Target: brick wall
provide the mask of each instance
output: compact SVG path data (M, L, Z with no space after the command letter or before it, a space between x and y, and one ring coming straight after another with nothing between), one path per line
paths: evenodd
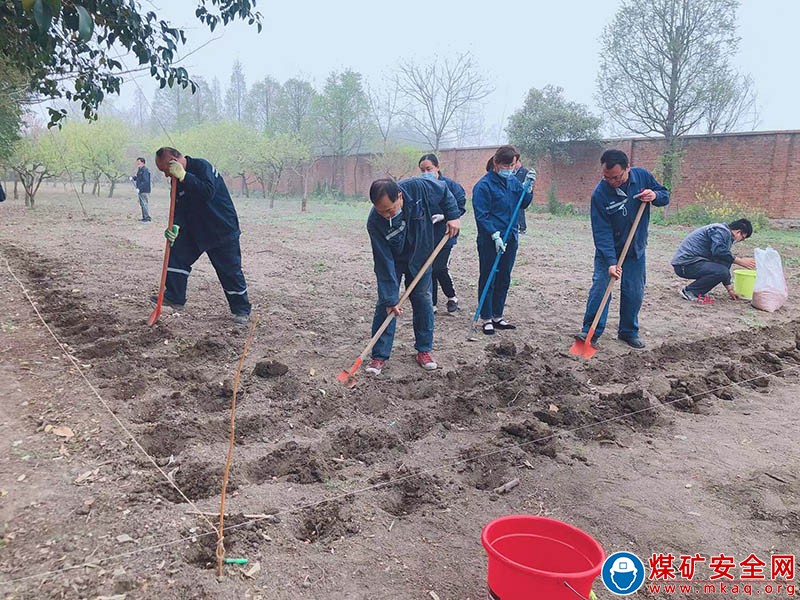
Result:
M683 139L684 156L677 185L672 196L671 207L676 208L695 202L695 192L705 185L711 184L728 198L746 202L765 211L772 218L800 218L800 131L772 132L688 136ZM566 163L543 160L537 165L536 202L544 205L550 184L555 181L559 202L571 203L580 209L587 209L591 193L600 176L599 157L605 148L620 148L628 154L633 165L653 170L663 149L663 140L644 138L628 138L596 143L577 142L569 145L570 160ZM438 155L443 172L463 185L469 198L472 187L485 172L485 164L497 148L493 146L442 150ZM366 155L348 156L345 162L344 192L349 195L366 196L371 182L383 174L373 172ZM329 158L325 156L314 165L309 182L309 191L319 184L331 181L334 166ZM282 181L281 191L296 194L302 191L300 179L288 173Z

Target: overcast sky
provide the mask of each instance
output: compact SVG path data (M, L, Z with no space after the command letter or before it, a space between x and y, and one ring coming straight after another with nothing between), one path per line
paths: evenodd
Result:
M232 63L238 58L243 64L248 85L269 74L282 82L291 77L305 77L319 89L330 71L350 68L361 73L374 86L402 60L413 57L421 62L469 50L495 88L483 110L486 143L495 143L510 114L521 105L529 88L552 84L564 87L566 98L586 104L595 114L600 114L594 99L598 62L599 38L604 25L615 15L620 0L569 0L507 4L496 4L471 0L438 0L428 4L355 0L308 0L304 2L257 2L265 23L261 34L242 23L219 29L212 35L194 17L194 0L156 0L143 3L174 24L186 27L190 47L195 48L213 37L221 37L180 63L193 74L219 78L224 91L228 82ZM759 130L800 129L800 82L798 62L800 55L800 0L742 0L738 18L741 43L735 66L755 78L760 116ZM126 83L120 104L130 105L136 85ZM151 100L154 87L146 77L137 77L137 82Z

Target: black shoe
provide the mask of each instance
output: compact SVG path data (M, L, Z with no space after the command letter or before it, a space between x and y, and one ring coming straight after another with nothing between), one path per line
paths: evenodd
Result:
M637 349L642 349L645 347L645 343L638 337L627 338L618 336L618 340L622 341L631 347Z
M448 313L454 313L460 310L457 300L450 299L447 301L446 308Z
M493 335L495 334L495 330L494 326L492 322L487 322L483 324L482 329L484 334L489 335Z
M162 306L167 306L176 310L182 310L185 306L184 304L180 304L172 302L165 295L162 302ZM157 304L158 300L158 296L153 294L150 298L150 302L155 305Z
M574 339L586 343L587 333L581 332L574 336ZM594 334L592 338L591 344L593 347L597 347L597 342L600 336L598 334Z
M687 291L685 287L680 290L680 294L682 298L689 301L693 301L697 300L697 296L694 295Z
M242 314L234 314L233 319L234 323L238 325L247 325L250 320L250 314L240 313Z
M504 319L495 320L493 319L492 323L495 329L504 330L514 330L518 327L508 322Z

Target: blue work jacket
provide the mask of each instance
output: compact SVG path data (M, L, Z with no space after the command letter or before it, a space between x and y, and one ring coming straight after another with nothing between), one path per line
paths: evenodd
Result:
M458 219L461 214L454 196L443 182L419 177L414 177L397 182L404 199L401 212L388 220L376 212L374 206L368 215L367 228L370 238L378 287L378 303L385 306L395 306L399 300L399 279L406 271L414 278L434 249L434 234L431 214L443 214L446 221Z
M634 197L646 189L652 189L656 194L656 198L652 203L656 207L665 206L669 203L669 191L655 179L653 175L645 169L637 167L631 167L627 183L615 189L602 179L592 193L590 215L596 255L600 256L609 267L617 263L641 202ZM638 258L643 256L647 243L650 207L645 208L628 254Z

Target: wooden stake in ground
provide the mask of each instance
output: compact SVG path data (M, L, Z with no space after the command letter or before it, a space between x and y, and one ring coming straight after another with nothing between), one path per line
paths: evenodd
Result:
M222 576L223 572L224 556L224 524L226 491L233 455L235 440L235 421L236 399L243 363L249 349L259 318L256 316L253 321L250 331L238 364L233 386L231 405L229 449L227 455L226 462L223 474L223 478L219 519L218 540L216 553L218 564L218 576Z

